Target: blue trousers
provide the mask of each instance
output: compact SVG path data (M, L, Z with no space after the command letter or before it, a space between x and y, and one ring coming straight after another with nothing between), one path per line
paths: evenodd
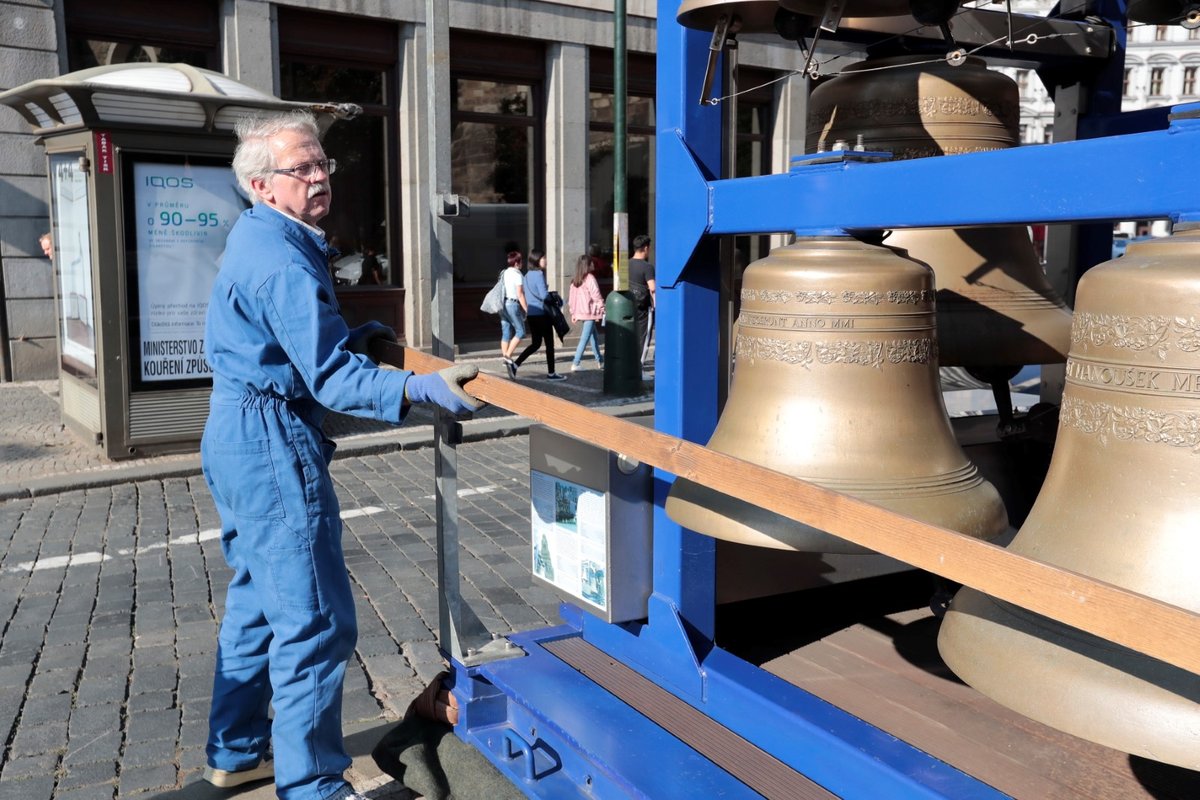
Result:
M590 340L594 356L597 363L603 365L603 359L600 349L598 335L598 320L584 320L582 322L580 339L573 360L573 366L579 366L585 353L586 347Z
M281 800L324 800L347 789L342 774L352 763L343 746L341 716L343 676L357 636L353 597L344 561L338 503L327 468L334 446L308 418L287 401L248 395L236 406L214 403L202 443L203 470L222 520L222 549L232 572L219 637L207 752L209 765L224 770L245 769L257 764L271 743L274 751L276 792ZM273 723L268 717L268 705L275 707Z

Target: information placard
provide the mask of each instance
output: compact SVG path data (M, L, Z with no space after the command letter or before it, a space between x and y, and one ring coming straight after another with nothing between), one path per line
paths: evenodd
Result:
M140 378L144 382L175 381L209 377L211 373L203 348L205 318L211 290L223 253L228 232L242 211L250 205L239 191L231 167L147 162L133 164L134 218L136 245Z
M532 514L532 567L534 574L565 592L603 610L608 608L606 565L608 561L606 506L604 493L531 469L530 478Z

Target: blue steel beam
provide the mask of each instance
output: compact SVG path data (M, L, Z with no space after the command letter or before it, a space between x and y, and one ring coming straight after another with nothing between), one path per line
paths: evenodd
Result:
M685 190L691 197L707 197L706 234L798 232L808 234L828 231L1004 224L1061 223L1165 217L1180 221L1200 221L1200 191L1189 167L1200 140L1200 103L1174 107L1169 128L1163 131L986 152L881 163L840 163L798 167L787 174L703 182L695 178L696 170L677 169L676 176L691 183ZM677 162L685 150L674 153Z
M758 794L570 665L547 653L541 645L574 635L596 619L576 608L564 609L565 626L511 635L528 657L459 669L460 721L456 731L483 754L529 797L549 800L695 797L749 800ZM705 699L675 694L747 740L768 748L771 755L839 798L853 800L1007 800L1005 794L783 680L715 648L705 656L702 669L710 676ZM723 720L711 713L715 707L730 711Z

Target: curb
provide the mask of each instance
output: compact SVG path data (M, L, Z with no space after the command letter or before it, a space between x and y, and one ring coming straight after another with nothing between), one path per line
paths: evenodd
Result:
M20 484L0 482L0 502L17 499L28 499L72 491L100 488L126 483L195 476L201 473L200 455L196 454L124 466L109 466L76 472L39 477ZM352 435L337 439L334 460L353 457L432 447L434 443L433 425L422 424L411 428L398 427L393 431ZM532 421L527 417L508 416L463 421L462 442L467 443L527 434ZM597 411L617 418L653 415L654 403L649 400L624 404L590 407Z

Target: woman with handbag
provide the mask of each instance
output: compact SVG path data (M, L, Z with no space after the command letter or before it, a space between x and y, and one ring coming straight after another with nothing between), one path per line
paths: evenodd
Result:
M595 260L589 255L584 254L577 259L574 276L569 290L568 305L572 322L582 322L580 339L573 360L572 371L581 370L581 361L590 340L594 356L599 368L604 366L599 344L598 328L604 315L605 309L604 301L594 274Z
M525 320L529 307L524 289L523 276L520 268L523 257L520 252L514 250L507 253L507 266L501 275L504 285L504 305L500 312L502 332L501 349L502 360L510 378L516 379L516 365L512 357L525 333Z
M534 249L530 251L528 258L528 269L524 279L524 291L527 304L527 323L532 339L531 343L517 358L509 369L511 377L515 378L517 368L545 342L547 365L547 379L554 381L566 380L566 376L555 372L554 333L550 312L546 306L548 291L548 287L545 274L546 258L542 251Z

